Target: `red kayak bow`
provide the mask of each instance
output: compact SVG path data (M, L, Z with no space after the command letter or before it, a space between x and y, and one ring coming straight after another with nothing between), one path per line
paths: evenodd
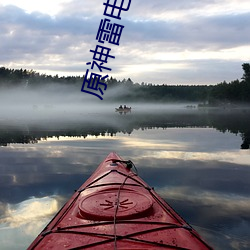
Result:
M124 161L115 153L110 153L104 161L99 166L93 174L75 193L72 197L38 236L28 249L104 249L102 250L113 249L131 250L136 249L146 250L165 249L190 249L194 250L203 249L212 249L189 224L182 219L167 203L132 170L134 166L131 161Z

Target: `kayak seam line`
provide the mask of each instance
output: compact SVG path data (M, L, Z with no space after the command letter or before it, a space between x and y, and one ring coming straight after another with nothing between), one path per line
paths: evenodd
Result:
M189 228L190 233L197 239L201 242L205 244L209 249L214 249L210 247L199 235L193 228L190 224L183 219L181 215L180 215L172 208L170 204L168 204L165 200L165 202L172 210L172 211L169 209L167 207L161 200L158 196L157 196L150 190L149 189L150 194L158 201L160 205L164 207L170 214L174 216L174 218L182 224L182 223L177 216L178 216L186 223L185 227Z
M46 227L45 228L41 234L42 238L41 239L52 231L54 227L55 229L56 225L58 225L63 218L71 208L78 198L80 194L81 193L76 193L75 192L76 196L74 199L65 210L64 212L63 210L65 207L68 203L65 203L65 204L58 212L54 217L49 225L51 225L52 223L51 229L52 227L52 230L46 231L45 231L48 226ZM60 212L61 212L63 211L63 213L53 225L53 221Z
M187 224L187 226L189 226L192 230L192 227L181 217L179 217L183 220L182 222L181 220L180 222L180 219L176 216L177 215L179 215L177 212L175 212L173 214L174 209L172 212L164 203L163 203L161 199L159 199L159 197L154 194L154 191L153 193L150 189L149 192L160 205L166 210L181 224L183 224L183 222L183 221ZM169 204L165 201L166 204L171 208L172 208ZM177 214L175 215L175 213Z

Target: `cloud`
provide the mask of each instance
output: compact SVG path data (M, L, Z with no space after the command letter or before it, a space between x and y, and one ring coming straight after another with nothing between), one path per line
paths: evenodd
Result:
M52 18L51 16L39 13L40 12L34 12L30 14L26 13L18 7L11 6L1 7L1 27L4 32L1 33L1 37L3 42L2 44L9 48L10 52L13 48L22 50L26 50L26 52L34 53L36 51L42 54L43 52L53 53L62 53L67 47L74 46L74 40L77 40L82 36L86 37L92 34L92 29L96 22L92 20L87 20L74 17L71 18L65 17Z
M173 52L182 51L186 49L193 50L210 49L215 50L241 46L245 45L249 45L250 32L248 33L245 31L249 31L250 13L245 14L233 15L223 15L214 17L195 17L188 22L177 21L173 22L169 22L166 20L157 20L127 21L125 22L126 34L124 38L125 42L132 44L131 48L134 43L144 45L149 42L153 48L154 43L164 43L166 47L161 49L165 50L169 50ZM245 35L242 37L243 32Z

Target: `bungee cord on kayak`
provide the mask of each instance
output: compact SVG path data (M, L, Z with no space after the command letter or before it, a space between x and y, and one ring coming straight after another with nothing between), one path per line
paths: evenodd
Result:
M134 176L132 175L137 175L137 170L133 162L129 160L129 161L114 160L113 162L116 163L116 162L125 163L127 168L132 169L132 167L134 167L136 171L136 173L133 172L129 172L125 178L123 182L120 186L118 190L117 195L116 206L114 216L114 249L117 250L117 241L116 224L117 214L120 204L120 193L122 188L125 184L125 183L128 178Z

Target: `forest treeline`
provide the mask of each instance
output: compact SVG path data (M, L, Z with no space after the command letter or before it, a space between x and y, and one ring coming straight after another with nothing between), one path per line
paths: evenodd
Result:
M162 102L179 101L201 102L210 105L222 105L230 103L250 103L250 64L247 63L242 64L243 74L242 78L228 82L225 81L216 85L169 85L165 84L161 85L155 85L151 83L134 83L130 78L121 80L116 79L111 77L106 80L106 84L108 85L108 91L116 88L120 89L112 98L113 100L146 101ZM80 90L83 82L84 76L74 76L60 77L57 75L53 76L45 74L41 74L33 70L19 69L11 69L3 67L0 67L0 87L13 87L34 88L49 85L54 83L67 85Z

